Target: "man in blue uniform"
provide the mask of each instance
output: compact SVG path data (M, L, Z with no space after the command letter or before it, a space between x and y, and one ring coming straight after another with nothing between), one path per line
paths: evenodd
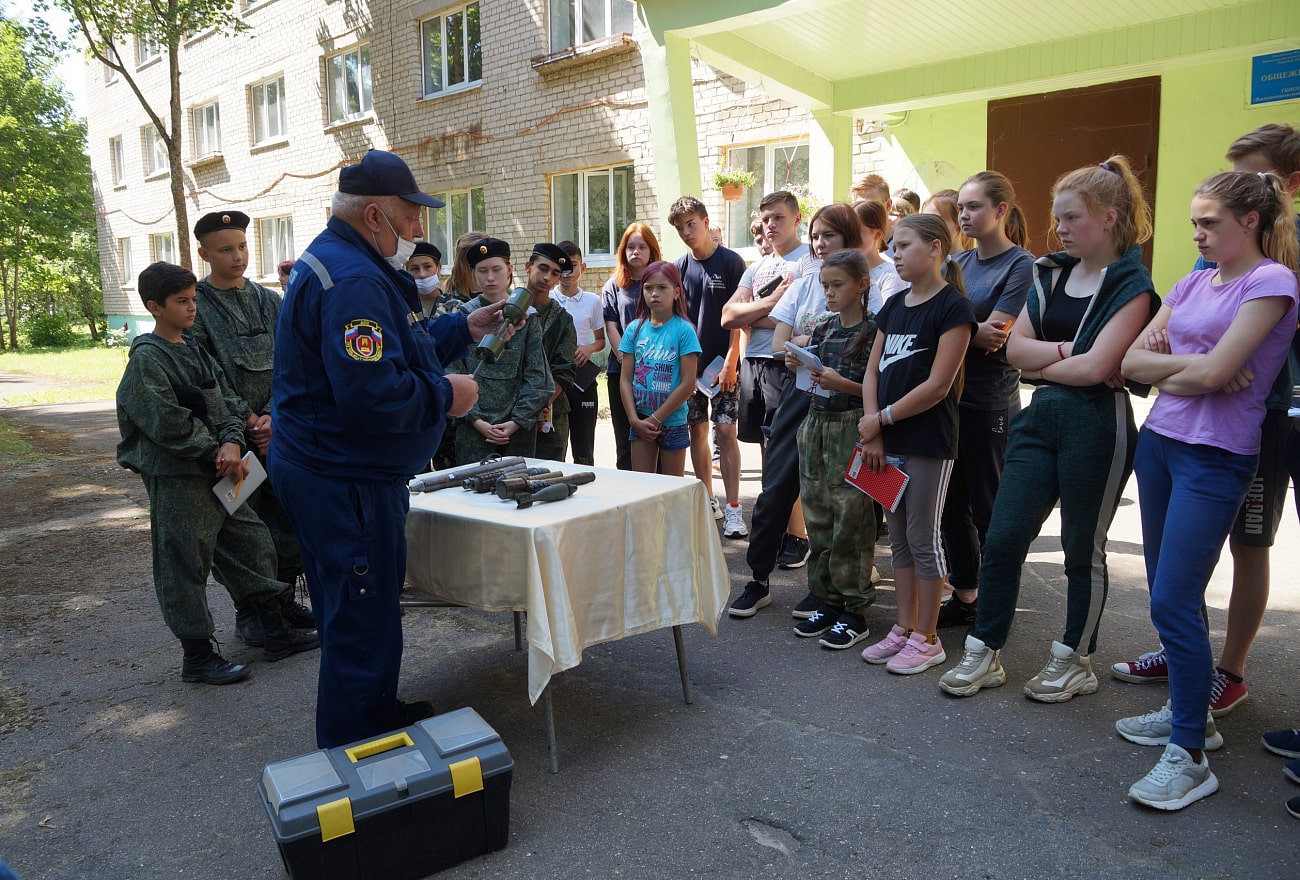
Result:
M421 320L416 284L403 269L422 233L421 207L442 207L444 203L420 191L408 166L397 155L375 150L357 164L342 168L328 226L298 259L291 274L276 331L273 397L275 431L269 454L269 476L297 532L321 644L316 730L318 746L328 748L377 735L432 714L430 703L401 703L396 695L403 646L399 602L406 564L405 521L409 506L408 479L426 465L438 445L447 415L464 415L477 400L477 385L470 376L444 375L443 364L466 356L468 345L499 326L500 303L465 315L445 315L427 323Z

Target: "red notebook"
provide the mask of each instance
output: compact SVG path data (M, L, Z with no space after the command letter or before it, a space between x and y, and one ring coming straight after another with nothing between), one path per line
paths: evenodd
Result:
M895 512L899 501L910 479L908 475L892 464L887 464L882 472L874 473L864 464L862 446L857 443L844 475L844 480L877 501L889 512Z

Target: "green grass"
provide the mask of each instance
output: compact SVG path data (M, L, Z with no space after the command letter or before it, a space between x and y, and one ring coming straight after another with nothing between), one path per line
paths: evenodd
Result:
M67 349L41 349L25 348L0 352L0 373L17 374L49 380L55 387L43 392L5 396L3 403L13 406L94 401L112 399L126 365L127 348L107 348L102 342L96 345L87 336L81 344Z
M5 470L18 464L38 460L39 456L16 429L10 424L0 419L0 470Z

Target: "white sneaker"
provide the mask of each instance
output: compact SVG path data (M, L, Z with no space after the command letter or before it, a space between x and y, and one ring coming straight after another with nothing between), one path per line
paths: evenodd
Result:
M1126 740L1140 745L1155 746L1169 744L1172 728L1172 711L1171 702L1167 701L1159 710L1142 715L1122 718L1115 723L1116 731ZM1207 712L1207 719L1203 749L1208 752L1221 748L1224 742L1222 735L1217 730L1214 718Z
M723 506L716 496L709 499L710 508L714 521L723 519Z
M1098 690L1098 681L1092 670L1090 657L1079 653L1058 641L1052 641L1050 661L1039 673L1025 684L1023 689L1026 696L1037 701L1052 703L1068 701L1076 694L1091 694Z
M739 506L733 507L728 503L723 509L722 517L723 523L723 536L727 538L739 538L747 536L749 531L744 521L742 511Z
M988 648L980 639L968 634L965 639L964 652L959 664L946 672L940 679L940 688L946 692L958 696L972 696L981 689L1002 686L1006 681L1006 674L1000 663L1000 651Z
M1127 796L1134 801L1156 809L1169 811L1181 809L1217 791L1219 787L1218 779L1210 770L1208 758L1203 757L1202 764L1196 764L1187 751L1172 743L1167 745L1161 759L1143 779L1131 786Z

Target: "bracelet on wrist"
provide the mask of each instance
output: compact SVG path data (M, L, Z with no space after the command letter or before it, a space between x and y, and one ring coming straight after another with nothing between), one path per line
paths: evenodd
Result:
M892 415L892 404L886 406L885 411L885 415L887 420L887 424L891 426L895 424L894 418Z
M1057 343L1057 349L1060 360L1064 360L1067 356L1063 349L1064 341Z
M885 424L884 419L884 411L880 410L878 413L878 425L883 428Z

